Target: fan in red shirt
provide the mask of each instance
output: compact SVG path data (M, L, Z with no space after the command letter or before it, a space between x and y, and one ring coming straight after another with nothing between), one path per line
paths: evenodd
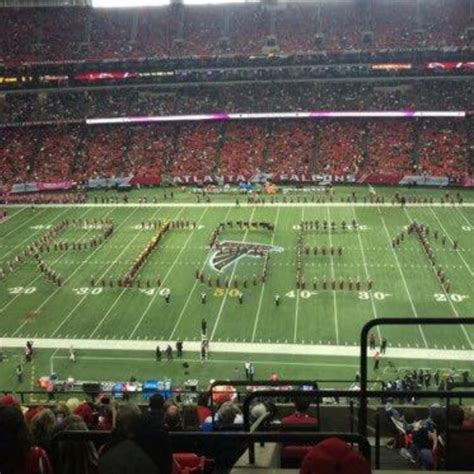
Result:
M212 413L210 409L208 407L209 398L209 394L207 392L203 392L199 395L198 399L197 406L199 421L200 424L204 423L205 420L209 417L211 417Z
M318 419L310 415L308 411L310 404L310 399L307 397L301 396L294 399L295 412L291 415L284 417L281 421L282 425L296 425L300 424L311 425L318 425Z

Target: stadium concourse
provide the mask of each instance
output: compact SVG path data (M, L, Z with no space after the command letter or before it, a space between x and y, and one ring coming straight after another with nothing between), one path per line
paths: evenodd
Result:
M38 0L33 3L16 0L0 2L0 474L154 474L251 473L284 468L303 474L369 474L372 469L474 471L474 413L472 371L474 343L474 242L473 77L474 0L216 1L202 7L199 0L153 0L147 7L105 8L111 0Z

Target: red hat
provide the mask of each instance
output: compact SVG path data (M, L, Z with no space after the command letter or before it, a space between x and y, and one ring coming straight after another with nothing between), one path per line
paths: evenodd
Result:
M87 425L91 425L92 424L94 419L93 412L90 406L85 402L81 404L74 410L74 414L81 417Z
M300 470L300 474L371 474L371 467L367 460L358 452L353 449L345 442L337 438L330 438L323 441L309 451L303 460Z
M16 399L13 395L4 395L4 396L0 398L0 404L7 405L15 405L18 403Z
M41 412L44 408L43 406L39 406L37 407L31 408L24 414L25 420L27 423L28 424L32 421L35 416Z

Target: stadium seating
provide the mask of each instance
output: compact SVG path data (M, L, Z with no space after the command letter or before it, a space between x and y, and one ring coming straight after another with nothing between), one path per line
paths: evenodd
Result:
M392 174L413 174L417 172L432 176L449 176L456 182L472 172L469 156L468 128L463 122L430 120L404 121L393 119L364 121L347 119L318 122L298 120L294 121L233 122L217 125L209 123L172 125L112 126L68 126L32 127L9 129L3 134L0 161L4 183L23 182L29 179L50 182L69 178L81 182L91 177L144 176L160 176L168 171L172 176L241 175L248 177L261 173L273 173L277 175L308 175L319 173L335 175Z
M123 11L95 10L85 8L27 9L6 9L0 19L0 29L9 32L0 39L1 58L11 64L22 62L111 59L130 58L229 54L246 55L261 53L267 36L274 36L278 49L285 53L335 52L345 50L393 50L417 48L462 47L467 46L466 28L469 24L469 1L435 0L429 8L416 9L415 3L408 0L398 0L394 2L375 2L377 7L372 17L368 17L362 6L324 3L319 10L317 5L295 4L279 10L269 11L257 5L239 5L201 9L190 6L178 10L174 7L160 8L150 14L136 9ZM371 31L371 40L364 38L363 31ZM227 38L227 43L222 43L222 38Z

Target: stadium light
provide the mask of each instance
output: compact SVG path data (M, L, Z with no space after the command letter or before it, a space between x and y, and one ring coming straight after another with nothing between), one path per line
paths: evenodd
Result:
M170 4L170 0L92 0L92 6L95 8L126 8L145 7L166 6Z

